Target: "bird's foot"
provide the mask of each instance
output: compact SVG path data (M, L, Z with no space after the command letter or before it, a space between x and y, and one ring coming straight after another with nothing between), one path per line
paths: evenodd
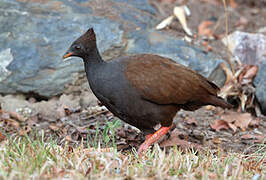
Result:
M153 143L157 141L163 136L170 130L171 126L167 127L162 127L153 134L150 134L146 136L146 140L141 145L139 148L138 153L139 156L143 156L141 155L146 152Z

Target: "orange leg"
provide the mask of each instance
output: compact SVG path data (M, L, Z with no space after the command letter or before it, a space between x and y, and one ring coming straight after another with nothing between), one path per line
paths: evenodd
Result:
M145 140L149 139L153 134L149 134L145 136Z
M162 127L157 131L153 134L150 134L146 136L146 139L144 143L142 143L138 151L139 156L140 156L148 150L149 146L150 146L155 142L157 141L163 136L170 130L171 126L167 127Z

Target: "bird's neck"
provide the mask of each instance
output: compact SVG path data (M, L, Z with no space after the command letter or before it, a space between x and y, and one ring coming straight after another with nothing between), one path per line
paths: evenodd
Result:
M84 64L86 68L90 66L91 66L103 63L104 62L100 55L100 54L97 48L96 48L93 50L87 55L83 58Z
M83 58L85 69L86 74L90 85L94 82L91 82L94 80L97 75L98 70L99 72L100 67L104 65L105 63L105 62L101 57L99 52L97 48L95 50L91 51L89 55L88 55L84 58Z

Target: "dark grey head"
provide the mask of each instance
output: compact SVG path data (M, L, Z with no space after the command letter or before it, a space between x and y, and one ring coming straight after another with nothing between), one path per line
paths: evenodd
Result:
M64 53L63 59L74 56L82 58L86 58L92 52L97 48L96 43L96 36L94 32L93 28L91 28L86 31L88 32L86 32L73 42L72 44L65 54Z

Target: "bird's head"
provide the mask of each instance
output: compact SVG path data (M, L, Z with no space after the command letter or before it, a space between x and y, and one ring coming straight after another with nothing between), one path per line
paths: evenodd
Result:
M63 56L63 59L67 59L66 58L75 56L78 57L83 58L83 59L90 55L91 52L97 48L96 45L96 36L94 32L93 28L91 28L86 31L88 32L86 32L73 42L67 51Z

